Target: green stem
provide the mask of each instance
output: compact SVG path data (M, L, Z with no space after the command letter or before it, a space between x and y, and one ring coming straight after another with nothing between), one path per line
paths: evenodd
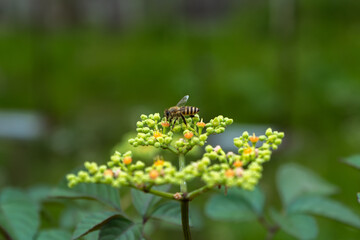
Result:
M185 157L183 153L180 153L179 156L179 172L181 172L185 167L186 166ZM183 194L186 193L187 193L187 184L185 180L182 182L181 182L180 186L180 190Z
M191 235L189 223L189 202L187 199L183 199L181 203L181 215L183 231L184 235L184 239L187 240L191 240Z
M133 185L128 185L131 187L144 192L146 193L150 193L161 197L169 199L176 200L174 197L174 194L166 192L159 191L151 188L150 189L146 188L139 188Z
M203 187L197 189L189 193L188 196L189 201L193 200L196 197L201 194L210 190L211 188L207 186L203 186Z
M178 150L174 147L171 145L167 145L169 146L165 147L175 154L179 154Z
M185 240L191 240L191 235L189 223L189 201L187 197L187 184L185 180L180 184L180 189L183 196L182 200L181 201L181 212L182 226ZM183 153L180 153L179 156L179 171L182 171L185 167L186 166L185 157Z

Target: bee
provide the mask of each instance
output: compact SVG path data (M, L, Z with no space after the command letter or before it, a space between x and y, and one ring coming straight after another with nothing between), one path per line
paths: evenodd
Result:
M171 125L171 120L174 119L173 126L174 127L177 120L181 117L186 126L187 124L187 123L184 116L187 116L194 117L194 113L195 114L199 112L199 108L190 106L184 106L186 103L189 97L189 95L185 95L177 104L178 105L169 108L164 111L164 114L166 118L170 123Z

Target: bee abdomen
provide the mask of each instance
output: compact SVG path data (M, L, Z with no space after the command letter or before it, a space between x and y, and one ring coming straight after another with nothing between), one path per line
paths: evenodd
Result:
M191 115L193 115L199 112L199 108L196 107L186 106L182 108L181 109L181 113L186 116Z

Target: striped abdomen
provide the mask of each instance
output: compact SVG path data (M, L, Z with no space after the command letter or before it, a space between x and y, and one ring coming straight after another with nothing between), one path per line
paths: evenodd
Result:
M180 112L181 110L181 113L185 116L193 115L199 112L199 108L195 107L187 106L183 106L185 107L181 107Z

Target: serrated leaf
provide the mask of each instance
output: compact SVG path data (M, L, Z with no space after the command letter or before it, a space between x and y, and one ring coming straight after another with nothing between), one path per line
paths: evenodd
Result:
M311 239L315 239L317 235L318 231L316 220L312 217L304 214L292 214L288 216L285 216L280 214L276 211L272 209L271 209L270 213L271 217L281 228L284 231L290 235L298 239L304 239L302 240Z
M99 240L138 240L143 239L141 229L142 229L142 225L141 224L137 224L127 219L123 218L114 218L107 223L101 228L99 236Z
M71 233L68 232L64 230L56 229L51 229L49 230L43 230L41 231L36 239L37 240L62 240L71 239Z
M354 155L346 158L342 160L344 161L343 162L349 165L358 169L360 169L360 154L356 155Z
M181 225L181 210L180 203L171 201L169 201L160 205L155 209L154 210L151 215L151 218L156 219L175 224L180 225Z
M339 189L334 185L329 183L324 180L311 171L299 165L291 163L291 164L284 165L277 171L277 186L283 203L286 208L292 201L303 195L309 194L322 195L330 195L336 193Z
M93 231L97 230L102 226L111 220L111 219L116 218L123 217L117 212L93 212L95 213L91 213L84 216L76 227L76 228L73 234L72 239L77 239Z
M81 183L72 188L58 188L54 189L50 196L56 198L84 199L95 200L110 206L117 210L121 211L119 191L117 189L105 184L85 183Z
M206 215L215 220L230 221L252 221L256 219L256 216L254 212L248 202L246 202L243 198L238 196L236 194L228 196L220 195L216 195L212 196L208 202L206 203L205 210Z
M350 209L344 205L338 202L324 197L316 196L305 196L298 199L289 206L288 211L291 213L299 212L300 213L306 213L313 214L325 217L347 224L355 227L360 228L360 216L356 214Z
M152 194L148 193L145 193L139 190L135 189L131 189L131 192L134 206L138 212L138 213L144 217L148 214L155 205L157 202L161 200L161 198ZM155 190L162 191L166 191L168 190L170 186L168 185L163 185L159 186L153 187Z
M256 188L252 191L242 189L238 188L230 188L228 191L227 197L231 198L235 198L235 200L240 199L242 199L248 203L252 209L258 216L262 215L265 202L265 197L262 191L258 188Z
M7 188L2 191L0 195L0 224L10 236L14 239L21 240L25 240L34 238L40 223L39 213L39 206L34 202L30 199L28 195L17 189Z

